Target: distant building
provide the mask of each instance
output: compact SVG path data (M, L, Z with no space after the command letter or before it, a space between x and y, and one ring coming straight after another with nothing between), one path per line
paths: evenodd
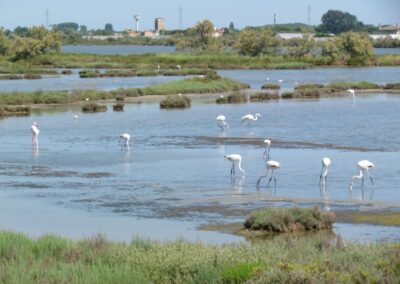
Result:
M82 36L83 39L90 40L100 40L115 39L119 39L124 37L125 36L121 33L115 33L112 35L93 35L91 34Z
M155 19L155 31L158 35L161 31L165 30L165 23L164 18L160 18L160 17Z
M214 28L214 32L213 37L218 38L224 36L224 34L225 30L222 28L220 29Z
M372 40L382 39L387 37L391 37L389 38L400 40L400 25L398 24L394 25L379 25L379 34L370 34L370 38L374 39Z
M136 37L141 35L141 32L136 31L131 29L127 29L126 32L127 36L132 37Z
M301 39L303 38L303 34L301 33L278 33L277 32L276 37L278 37L285 40L296 39Z
M144 37L150 37L152 38L157 37L158 33L153 31L147 30L148 31L144 31L143 34Z

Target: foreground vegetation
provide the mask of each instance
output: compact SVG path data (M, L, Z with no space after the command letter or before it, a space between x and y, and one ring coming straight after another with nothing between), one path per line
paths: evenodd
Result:
M5 283L242 283L246 282L259 283L398 283L400 278L400 244L381 243L363 244L344 242L338 237L326 238L317 236L313 238L277 238L271 241L225 245L221 246L182 241L166 242L159 242L136 239L129 243L110 242L99 236L80 241L72 241L54 236L44 236L35 240L29 238L24 235L10 232L0 232L0 282Z
M162 95L200 93L214 93L239 90L250 87L249 86L227 78L222 78L213 73L208 73L206 76L186 79L177 81L172 81L165 83L144 88L139 88L119 89L112 91L89 90L67 91L48 91L22 92L0 93L0 105L46 104L66 104L78 102L115 99L121 99L125 97L136 97L148 95Z

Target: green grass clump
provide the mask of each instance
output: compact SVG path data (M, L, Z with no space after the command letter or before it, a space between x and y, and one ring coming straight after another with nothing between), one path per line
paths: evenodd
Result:
M22 106L8 106L0 105L0 117L11 116L25 116L30 115L31 111L31 109L30 107L21 105Z
M222 95L216 99L216 103L219 104L224 104L228 103L228 97L223 95Z
M292 99L294 97L294 93L292 92L284 92L281 94L281 98L284 99Z
M310 83L308 84L303 84L299 85L294 88L296 90L309 89L313 89L324 88L324 85L322 84L318 84Z
M31 239L24 235L10 232L0 232L0 283L159 283L333 283L397 283L400 278L400 244L383 242L363 244L342 241L340 237L322 237L317 234L313 237L303 238L276 238L260 242L219 245L206 245L199 242L193 243L181 240L169 242L157 242L137 238L128 243L111 242L99 235L89 239L78 241L73 241L53 236L44 236L37 239Z
M331 212L322 212L319 207L309 208L302 208L298 207L290 208L279 208L268 208L252 212L250 216L244 223L245 229L256 230L260 230L273 233L280 233L301 230L315 230L331 228L336 216Z
M61 74L66 75L71 75L72 74L72 70L66 69L65 69L61 71Z
M272 100L279 100L280 98L279 93L269 93L259 92L261 93L257 93L250 96L250 101L253 102L265 101Z
M8 74L6 75L0 75L0 80L20 80L24 78L23 75L13 74Z
M398 83L389 83L384 86L384 89L387 90L400 90L400 82Z
M334 91L344 91L348 89L364 90L373 89L380 89L383 87L379 85L374 83L362 81L360 82L347 82L331 83L326 86L327 88L331 88Z
M227 96L227 102L231 104L243 103L247 103L247 98L246 94L238 92L236 92Z
M40 79L42 78L40 74L31 73L28 73L24 74L24 79L30 79L28 80L36 79Z
M99 70L83 70L79 71L79 77L82 78L98 78L102 76L102 75Z
M184 95L167 95L165 99L160 102L160 108L163 109L173 109L177 108L181 109L183 108L187 108L191 106L191 99Z
M94 102L88 102L90 103L86 103L82 108L82 111L86 113L90 113L103 112L107 111L107 106L105 105L101 105Z
M272 89L277 90L275 89L279 89L282 87L278 84L270 83L268 83L263 85L262 84L261 89Z
M293 92L293 97L298 98L319 98L329 93L330 93L328 89L322 88L305 88L303 89L296 89L294 93Z
M113 106L113 111L123 111L124 109L124 104L122 103L118 103L114 105Z

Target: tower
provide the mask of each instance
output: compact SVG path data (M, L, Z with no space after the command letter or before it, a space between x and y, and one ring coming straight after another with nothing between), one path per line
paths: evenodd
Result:
M139 29L139 25L140 17L139 15L135 15L134 17L136 24L136 30L138 33Z
M155 29L156 33L159 33L165 29L165 23L164 18L159 17L155 19Z
M308 25L311 25L311 14L313 10L312 9L310 5L308 5L307 8L307 21Z
M179 29L182 30L183 28L183 10L182 6L179 6Z

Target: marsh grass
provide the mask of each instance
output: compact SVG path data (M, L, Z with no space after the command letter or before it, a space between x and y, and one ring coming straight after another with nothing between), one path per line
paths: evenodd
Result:
M160 102L160 108L163 109L174 109L179 108L177 109L189 108L191 105L191 99L184 95L167 95L165 99Z
M236 92L227 96L227 102L230 104L247 103L247 99L248 101L246 94L240 92Z
M113 106L113 111L124 111L124 104L122 103L118 103L114 105Z
M21 105L22 106L6 106L0 105L0 117L11 116L26 116L30 115L31 111L31 109L30 107Z
M364 244L344 242L338 237L329 238L316 236L309 238L276 238L272 241L259 241L252 243L244 243L221 245L205 245L199 242L193 243L181 240L170 242L156 242L137 238L128 243L110 242L100 235L82 241L72 241L53 236L44 236L33 240L23 235L10 232L0 232L0 283L242 283L246 282L253 283L398 283L400 275L400 244L380 243Z
M273 208L269 208L253 211L244 223L244 228L252 230L260 230L273 233L280 233L301 230L315 230L331 228L335 218L334 213L322 211L319 207L307 208L293 207L295 208L286 208L277 207Z
M281 94L281 98L284 99L290 99L294 98L294 93L292 92L284 92Z
M149 95L165 95L181 93L184 94L209 93L214 93L238 90L249 87L248 85L226 78L212 79L206 76L202 78L198 77L169 82L144 88L137 88L119 89L111 91L89 90L82 90L69 92L67 91L46 91L22 92L0 93L0 104L8 105L37 104L66 104L84 101L88 98L90 101L114 99L118 97L135 97Z
M280 98L279 93L272 93L260 92L258 93L252 94L250 97L250 101L253 102L267 101L272 100L279 100Z
M86 104L82 107L82 111L86 113L107 112L107 106L105 105L101 105L95 102L87 102L89 103L84 103Z
M261 89L269 89L276 90L281 88L282 87L278 84L274 84L268 83L263 85L262 84Z

